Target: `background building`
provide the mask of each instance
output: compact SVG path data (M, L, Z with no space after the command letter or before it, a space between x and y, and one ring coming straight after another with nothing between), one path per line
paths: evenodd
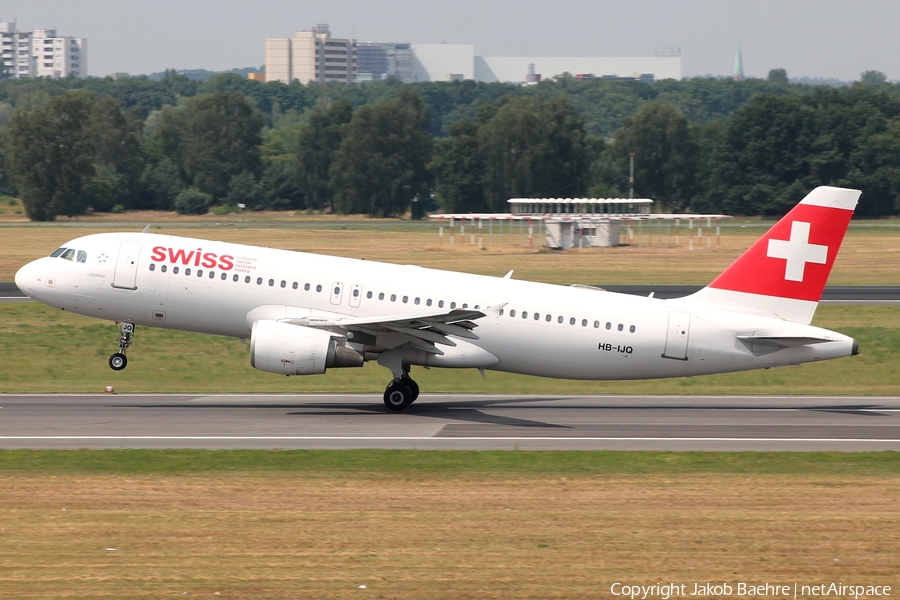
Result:
M18 31L15 22L0 22L0 53L5 71L10 78L52 77L56 78L70 76L87 77L87 40L83 38L76 38L69 36L58 36L55 29L40 29L26 32Z
M410 43L376 42L363 42L356 45L357 61L357 70L356 81L380 80L394 77L405 83L411 83L415 81L413 69L413 51Z
M356 80L356 44L354 39L332 38L327 24L323 24L306 31L297 31L293 38L266 38L266 81L279 81L288 83L296 79L304 84L311 82L327 82L350 83Z
M567 73L580 79L635 79L647 82L662 79L682 79L681 52L678 48L658 49L654 57L476 57L474 44L418 44L383 42L356 43L353 39L332 38L327 25L320 25L308 31L297 31L293 38L266 38L266 81L290 82L295 79L302 83L335 81L345 83L379 80L394 76L404 82L470 80L489 82L533 83Z

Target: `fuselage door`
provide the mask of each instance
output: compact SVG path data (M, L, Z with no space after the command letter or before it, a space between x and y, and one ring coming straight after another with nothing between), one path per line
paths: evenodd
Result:
M136 284L136 277L138 260L142 244L134 242L121 242L119 250L112 287L117 288L131 290L137 289Z
M332 285L330 302L334 305L340 305L342 300L343 288L344 287L342 282L334 282Z
M350 294L349 305L355 308L360 306L361 296L362 295L361 286L358 284L353 284L350 289Z
M681 312L669 312L665 350L661 357L679 360L688 360L687 350L688 346L690 323L690 314Z

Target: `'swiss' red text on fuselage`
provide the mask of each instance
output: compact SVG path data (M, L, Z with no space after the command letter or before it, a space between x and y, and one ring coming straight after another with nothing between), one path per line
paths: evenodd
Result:
M231 270L234 266L234 257L229 255L221 255L211 252L203 252L202 248L189 251L158 246L152 249L151 259L156 262L163 262L167 261L175 264L192 265L196 267L213 268L218 268L222 270Z

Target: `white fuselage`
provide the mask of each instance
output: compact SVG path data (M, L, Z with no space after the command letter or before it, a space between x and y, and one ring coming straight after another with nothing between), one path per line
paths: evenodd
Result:
M248 338L259 307L285 307L292 317L369 318L429 313L456 308L484 309L503 305L502 313L478 319L474 344L500 360L486 367L494 370L568 379L636 379L685 376L788 365L851 355L854 341L847 336L807 325L698 305L689 298L663 300L585 289L218 242L146 233L111 233L81 237L66 245L86 253L85 262L49 256L24 266L15 279L19 287L43 303L83 315L145 326ZM749 335L828 339L819 343L782 348L753 345L737 337Z

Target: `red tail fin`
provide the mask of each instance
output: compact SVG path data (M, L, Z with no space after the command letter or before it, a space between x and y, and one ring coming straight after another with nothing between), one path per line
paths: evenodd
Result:
M816 188L706 288L694 296L695 299L718 305L723 304L733 310L757 313L766 313L792 321L809 322L820 298L861 192L854 190L824 186Z

